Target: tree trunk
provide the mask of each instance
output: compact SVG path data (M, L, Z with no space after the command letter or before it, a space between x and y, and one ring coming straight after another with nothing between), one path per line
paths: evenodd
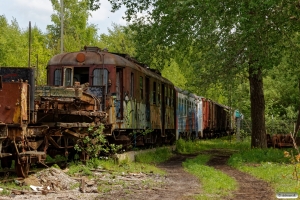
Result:
M250 89L251 111L252 130L251 143L251 147L254 148L267 148L267 142L265 124L265 103L263 89L262 67L260 66L256 69L251 66L249 66L249 75Z
M295 130L295 137L296 137L298 132L300 129L300 107L299 105L298 114ZM298 86L300 92L300 79L298 79Z

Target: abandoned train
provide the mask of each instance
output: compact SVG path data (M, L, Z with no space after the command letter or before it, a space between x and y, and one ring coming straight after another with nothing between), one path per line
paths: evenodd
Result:
M173 83L161 76L158 71L150 69L127 55L111 53L102 50L97 47L85 47L83 51L59 54L51 58L47 66L47 85L35 85L35 68L0 67L0 155L2 168L10 168L14 159L15 167L18 176L26 177L32 163L43 162L47 155L67 155L74 150L74 145L82 138L89 134L88 128L104 124L104 133L109 143L114 144L122 144L124 149L133 146L148 146L170 144L180 137L191 138L200 138L223 134L232 130L230 108L216 103L208 99L187 92L175 87Z

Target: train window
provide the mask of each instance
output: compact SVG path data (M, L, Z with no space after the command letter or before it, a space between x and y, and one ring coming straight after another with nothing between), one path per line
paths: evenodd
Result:
M134 95L134 73L131 73L131 77L130 81L131 79L130 84L131 96L133 99Z
M140 76L140 97L142 101L143 99L144 94L143 87L143 78L144 77Z
M165 98L164 96L165 100L165 104L168 105L168 89L166 85L165 87Z
M184 117L186 114L186 110L185 99L182 99L183 113Z
M173 93L173 89L171 89L171 106L173 106L173 100L174 98Z
M187 107L188 105L187 106L187 102L188 104L187 99L185 99L185 115L187 115Z
M106 69L100 69L98 68L93 71L93 86L107 86L108 84L108 70Z
M2 75L0 75L0 90L2 90Z
M73 82L72 84L73 80L72 82L73 78L73 72L72 68L65 68L64 71L64 86L72 86Z
M153 82L153 104L156 104L156 91L157 89L156 82Z
M161 100L160 91L160 84L158 84L157 90L158 88L157 93L157 100L159 101L157 101L159 105Z
M54 85L56 86L60 86L61 84L61 69L56 69L54 72Z

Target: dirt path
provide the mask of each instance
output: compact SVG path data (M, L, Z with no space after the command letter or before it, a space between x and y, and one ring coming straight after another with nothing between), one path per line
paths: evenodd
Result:
M259 199L270 200L276 199L274 190L264 181L258 179L246 173L242 172L239 171L227 165L226 164L226 163L230 156L233 152L226 151L222 150L211 150L204 152L204 153L212 155L212 159L208 162L208 165L223 172L236 180L239 186L239 189L233 193L233 197L227 199L234 200L255 200Z
M131 193L125 193L121 191L113 195L106 195L98 199L112 199L137 200L145 199L150 200L185 200L192 199L189 197L200 193L201 189L198 179L183 170L182 164L187 158L191 158L197 155L177 155L167 161L161 164L158 167L166 171L167 175L164 178L162 186L155 186L149 189L131 189Z
M0 197L0 200L17 199L43 200L48 199L59 199L63 200L80 199L93 200L91 199L102 200L138 200L142 199L153 200L184 200L193 199L190 197L201 193L201 185L196 177L189 174L183 170L182 164L186 159L195 157L197 155L182 155L178 154L171 159L159 165L158 167L166 171L168 175L162 176L158 176L154 174L147 174L139 173L135 174L125 173L121 175L114 175L107 172L95 172L93 179L90 187L86 187L86 194L77 189L69 190L58 190L50 192L45 195L39 194L32 194L14 195L10 197ZM268 184L249 175L239 171L226 165L226 161L230 156L232 152L227 152L223 150L213 150L204 152L204 153L212 155L212 159L207 164L223 172L236 179L239 185L239 189L232 194L235 195L231 198L227 198L227 200L250 200L265 199L270 200L275 199L275 194ZM54 177L62 177L62 179L66 181L69 177L63 177L64 173L61 175L57 175ZM63 181L58 179L55 183ZM69 180L70 184L73 180Z

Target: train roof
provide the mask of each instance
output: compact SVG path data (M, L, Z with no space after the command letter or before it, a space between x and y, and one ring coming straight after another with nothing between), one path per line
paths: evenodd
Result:
M201 99L206 97L199 96L186 90L184 90L180 88L175 86L176 87L174 87L177 92L180 93L181 93L190 97L192 97L196 99Z
M231 109L231 107L221 104L211 99L201 96L199 96L186 90L184 90L180 88L175 86L175 90L179 93L181 93L187 96L197 99L205 99L206 101L210 101L219 106L229 110Z
M126 54L114 53L109 52L105 50L101 50L100 48L96 47L85 47L84 50L73 52L58 54L52 57L49 61L47 67L52 66L68 66L68 65L76 67L88 65L113 65L123 67L129 67L142 72L147 75L158 79L163 82L173 85L173 83L167 79L161 76L161 75L157 70L151 69L146 65L138 62L133 58Z

